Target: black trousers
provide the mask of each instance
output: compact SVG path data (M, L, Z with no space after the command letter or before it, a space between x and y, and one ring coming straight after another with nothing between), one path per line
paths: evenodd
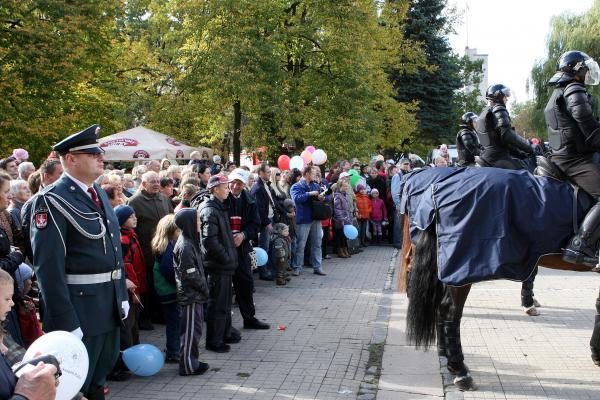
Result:
M580 156L571 156L553 155L551 159L559 168L563 172L578 186L592 196L598 201L600 198L600 166L594 163L592 155Z
M253 296L254 290L254 280L250 264L246 262L242 254L238 259L238 266L234 274L232 279L234 291L241 315L244 320L253 320L255 317L255 309Z
M221 346L231 329L232 288L232 275L215 273L210 272L208 276L209 295L209 299L206 318L207 326L206 341L207 345L217 346Z

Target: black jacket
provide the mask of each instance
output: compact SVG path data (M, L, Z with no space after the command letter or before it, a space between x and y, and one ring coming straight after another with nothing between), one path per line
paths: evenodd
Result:
M197 227L197 211L193 208L183 208L175 215L175 224L180 228L182 232L175 245L173 256L174 266L177 288L177 300L181 306L208 302L209 292L205 276L200 245L200 239Z
M465 124L460 124L461 128L456 137L456 143L458 155L458 161L459 165L473 165L475 162L475 156L479 156L480 152L480 143L476 131Z
M253 196L247 190L243 190L237 199L231 192L225 203L230 218L234 216L241 217L241 223L240 230L244 235L245 239L237 249L238 257L238 268L237 273L248 281L253 281L252 274L252 265L250 253L258 242L258 236L260 225L260 221L257 208L257 204Z
M202 203L199 210L201 217L202 226L201 231L201 246L206 268L209 273L220 274L233 274L238 264L237 252L235 247L228 214L223 203L211 195L210 199Z
M488 133L490 145L486 145L481 155L484 160L493 165L497 161L504 159L509 159L513 156L522 152L528 154L532 154L532 148L527 140L515 132L512 126L510 117L506 108L503 104L492 104L491 106L487 106L482 113L477 123L478 130ZM480 129L481 123L485 126Z
M585 86L578 82L574 81L569 83L559 83L548 102L544 112L550 140L550 144L554 151L553 154L568 156L593 153L600 150L600 124L594 116L591 97L587 92Z
M260 178L259 178L250 190L256 201L261 226L265 226L275 221L279 221L279 215L283 212L283 208L277 200L277 197L273 189ZM270 221L268 217L269 207L270 205L273 209L273 221ZM268 194L267 190L271 193L271 199Z

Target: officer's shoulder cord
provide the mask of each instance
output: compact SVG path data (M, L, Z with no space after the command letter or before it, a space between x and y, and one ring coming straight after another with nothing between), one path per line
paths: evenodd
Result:
M47 192L44 197L43 195L46 206L48 201L69 221L80 234L89 239L98 239L103 238L106 233L106 227L103 223L102 218L98 212L85 213L74 207L63 198L55 193ZM75 214L83 219L90 221L98 221L100 228L100 233L96 234L89 233L81 227L81 226L65 208L60 203L64 205L68 208ZM49 206L48 208L51 213Z

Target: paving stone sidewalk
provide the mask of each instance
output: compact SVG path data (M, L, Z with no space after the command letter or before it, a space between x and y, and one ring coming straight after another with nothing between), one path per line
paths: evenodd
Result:
M404 294L394 294L392 310L377 399L471 399L600 399L600 369L590 361L589 344L595 312L595 301L600 283L600 276L592 273L580 273L550 270L542 268L536 280L535 289L536 296L543 306L539 317L529 317L520 310L520 282L500 281L481 283L473 286L464 313L461 335L465 360L478 386L478 391L460 393L451 385L441 392L440 375L440 361L433 350L427 353L417 352L405 344L404 337L407 301ZM445 384L451 382L451 376L442 368Z
M378 305L384 297L383 290L394 251L393 247L368 247L364 252L347 259L324 260L324 270L329 274L325 277L314 275L311 268L306 268L300 277L294 277L289 285L277 288L273 282L256 281L255 299L258 318L265 320L272 325L269 331L242 330L243 340L238 344L233 344L231 353L217 354L202 349L200 359L210 364L210 371L199 377L180 377L177 373L177 365L167 364L157 375L147 378L136 377L124 382L110 382L110 399L230 399L356 399L369 360L369 345L377 323ZM164 326L156 325L157 331L142 332L142 341L164 348ZM234 326L241 328L239 312L234 306ZM287 328L279 331L279 326Z

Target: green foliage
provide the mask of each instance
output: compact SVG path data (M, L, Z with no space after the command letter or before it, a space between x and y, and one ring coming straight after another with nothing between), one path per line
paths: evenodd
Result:
M534 99L523 103L518 103L513 106L511 110L511 119L515 130L527 138L533 138L535 137L543 141L547 137L545 130L541 130L538 128L539 122L535 117L540 115L536 109L536 103Z
M461 78L461 68L466 67L452 51L447 35L451 27L448 17L444 12L446 5L446 0L414 0L410 2L404 33L405 40L420 44L426 57L426 67L422 66L412 73L403 73L393 69L390 73L390 78L394 83L397 93L396 97L399 101L407 103L418 102L418 110L417 115L418 123L415 139L416 143L432 145L448 138L453 138L455 134L456 120L456 107L454 99L455 94L463 85Z
M229 141L233 127L233 105L239 102L242 112L241 127L243 144L251 147L266 146L273 158L285 143L312 144L325 150L331 159L369 154L377 149L395 147L416 131L416 103L413 99L397 102L387 71L394 70L398 74L412 73L425 69L425 57L417 42L403 35L409 0L343 0L332 2L320 0L214 0L133 0L129 1L5 0L0 8L0 89L3 94L0 104L1 155L16 147L27 147L36 162L48 153L50 144L93 123L101 123L105 134L142 124L191 143L218 147Z

